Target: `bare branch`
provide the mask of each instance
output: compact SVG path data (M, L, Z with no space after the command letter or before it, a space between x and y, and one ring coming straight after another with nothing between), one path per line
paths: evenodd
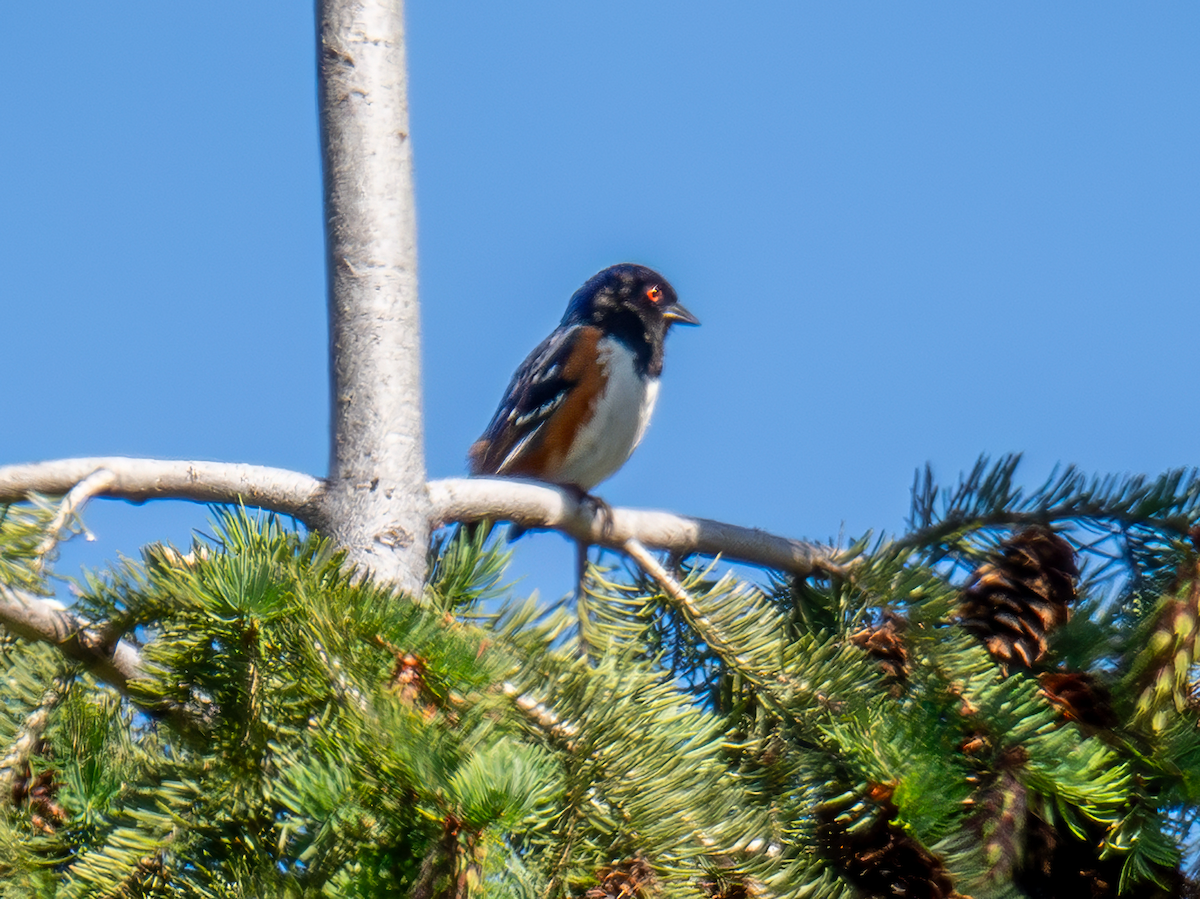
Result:
M609 528L587 505L577 501L568 493L546 484L506 479L448 479L431 481L428 485L435 523L468 522L486 519L512 521L525 527L555 529L580 541L622 550L629 539L682 555L698 554L714 556L805 576L819 571L839 575L846 573L834 549L774 535L764 531L705 519L680 516L665 512L619 508L613 509Z
M142 661L138 650L128 642L108 640L90 623L74 615L55 600L36 596L0 583L0 624L17 636L54 645L67 657L83 663L96 676L126 694L129 682L143 675Z
M73 515L92 497L105 492L116 481L116 476L108 469L99 469L75 485L64 498L55 517L47 529L47 535L36 552L43 562L45 558L59 542L60 531L65 528Z
M692 617L701 617L696 609L694 601L683 586L646 548L638 539L631 538L625 542L623 548L663 589L676 602L686 607Z
M579 541L622 550L631 537L647 546L683 555L697 554L715 556L803 576L818 572L840 575L846 574L835 549L732 524L656 511L615 508L608 528L591 507L552 485L509 479L445 479L428 482L431 527L486 519L514 522L528 528L556 529ZM325 498L323 481L306 474L266 467L227 463L159 460L113 457L62 460L0 468L0 503L21 501L31 493L65 495L99 469L112 472L113 480L93 494L138 502L158 498L220 503L241 503L296 517L307 525L319 527L323 518L319 510Z
M635 538L630 538L623 546L624 551L632 558L660 585L676 606L694 626L701 630L705 640L712 650L727 659L735 654L723 636L713 630L711 621L701 612L693 598L679 581Z
M516 704L517 708L548 735L562 742L566 749L574 751L574 741L580 731L576 725L563 721L554 711L528 694L523 694L510 681L502 683L502 692Z
M94 495L140 502L152 499L174 499L218 503L241 503L293 516L309 524L323 489L323 481L309 475L275 468L233 463L112 457L98 457L60 460L0 467L0 503L22 501L31 493L65 495L96 472L106 469L114 479Z

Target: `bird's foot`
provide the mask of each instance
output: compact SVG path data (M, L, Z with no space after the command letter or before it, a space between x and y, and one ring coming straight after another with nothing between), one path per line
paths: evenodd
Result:
M593 519L599 519L602 533L606 539L612 536L613 530L613 509L606 501L579 488L573 488L571 492L575 494L575 498L583 507L589 511Z

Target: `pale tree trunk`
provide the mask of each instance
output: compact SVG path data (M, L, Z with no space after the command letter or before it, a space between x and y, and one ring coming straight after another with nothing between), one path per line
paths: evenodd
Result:
M317 526L349 551L350 560L380 578L418 592L423 581L429 530L429 500L425 480L420 368L420 344L413 165L408 120L407 79L402 0L317 0L318 74L324 181L331 352L332 443L328 485L319 507Z
M333 539L361 571L419 596L424 580L430 528L454 522L513 521L527 528L551 527L585 544L599 544L630 553L678 602L688 601L681 585L645 549L652 546L681 558L695 553L761 565L802 577L817 574L847 576L840 551L733 525L661 512L615 509L604 517L569 492L547 485L492 479L425 481L412 153L408 133L407 81L402 0L317 0L318 73L326 216L332 404L330 473L325 481L303 473L237 463L96 457L0 467L0 503L23 502L35 493L66 497L38 553L48 559L85 502L97 495L139 501L168 498L249 505L288 514ZM0 582L0 628L57 646L120 689L141 672L141 658L132 645L107 639L108 623L81 620L55 601Z

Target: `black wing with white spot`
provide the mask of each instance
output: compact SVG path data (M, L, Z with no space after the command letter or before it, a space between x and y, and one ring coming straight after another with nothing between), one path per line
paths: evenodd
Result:
M568 391L577 381L566 376L569 361L585 326L576 325L556 329L529 355L515 373L500 405L483 435L472 447L469 456L470 471L474 474L502 474L529 444L556 409L564 402Z

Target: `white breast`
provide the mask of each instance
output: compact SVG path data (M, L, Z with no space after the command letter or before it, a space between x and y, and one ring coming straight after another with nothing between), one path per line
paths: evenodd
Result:
M658 394L658 379L639 375L636 369L634 353L620 341L606 337L599 341L598 350L608 376L604 392L596 400L595 412L588 425L577 437L557 479L563 482L575 484L588 491L612 475L624 464L643 437L649 422Z

